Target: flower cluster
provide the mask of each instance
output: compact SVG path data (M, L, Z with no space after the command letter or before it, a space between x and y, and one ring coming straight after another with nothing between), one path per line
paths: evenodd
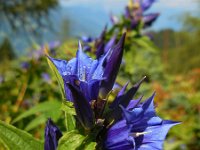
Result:
M67 61L49 57L50 61L52 61L58 70L63 79L66 99L73 103L76 112L77 124L81 126L76 128L78 129L85 130L88 135L98 129L96 137L97 148L113 150L120 149L126 150L133 149L141 150L148 149L162 149L162 144L169 129L179 123L174 121L163 120L156 115L155 108L153 101L155 94L143 102L141 102L142 98L134 100L132 99L143 81L146 79L144 78L129 89L126 90L128 83L121 89L113 101L109 103L108 100L109 95L114 85L119 68L122 60L124 43L125 39L125 34L123 34L119 41L104 54L101 55L94 60L85 54L80 43L79 44L79 48L77 52L76 57L67 62ZM49 120L46 126L45 135L45 149L47 150L56 149L57 144L59 139L62 135L58 128Z
M156 20L159 15L159 13L154 13L144 14L144 12L148 10L155 1L156 0L130 0L128 6L126 6L125 11L125 12L122 18L125 19L121 22L124 23L129 23L123 26L127 28L128 29L136 29L137 26L141 23L142 23L144 28L151 26L154 21ZM115 16L111 15L111 20L114 25L116 25L121 24L120 20Z

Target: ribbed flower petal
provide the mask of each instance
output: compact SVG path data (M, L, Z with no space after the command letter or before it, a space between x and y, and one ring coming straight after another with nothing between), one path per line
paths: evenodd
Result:
M152 126L148 126L145 130L144 132L147 133L142 136L135 138L136 144L137 142L136 148L139 150L148 149L157 149L162 150L163 148L163 143L170 128L174 126L175 125L179 124L179 122L167 121L163 120L161 124L154 125Z
M86 98L89 102L93 100L97 100L100 86L99 86L101 81L99 80L92 80L87 83L85 82L80 82L80 89L84 94Z
M155 95L155 92L153 95L144 102L140 104L136 103L133 104L133 108L132 109L124 108L121 104L120 106L123 112L124 116L120 121L114 123L107 132L106 140L104 143L105 149L124 149L143 150L147 150L156 149L161 150L163 146L163 142L169 129L173 126L179 124L179 122L167 121L160 118L156 116L153 100Z
M121 150L124 149L128 149L126 148L130 149L133 148L134 143L135 142L131 140L134 138L130 137L129 136L130 129L127 125L125 120L121 120L123 121L120 121L113 125L108 131L109 134L107 134L106 141L105 143L106 149L112 150L121 149Z
M105 45L104 50L104 54L108 52L110 48L112 48L114 46L116 39L116 35L114 35Z
M116 98L113 102L109 107L112 109L117 107L118 106L120 101L119 97L123 95L124 95L126 89L129 83L128 81L122 88L119 92Z
M66 86L68 86L69 90L71 91L72 97L72 101L73 101L77 116L78 119L82 125L86 130L88 130L92 128L94 124L94 119L93 112L89 103L85 98L83 94L77 89L70 84L67 83Z
M134 95L135 95L141 84L145 79L146 77L143 78L130 89L124 94L120 94L123 93L124 89L123 88L122 91L117 96L113 102L110 106L110 108L115 109L113 108L117 108L120 104L121 105L125 107L127 107L128 103L129 105L130 99L131 101ZM127 86L125 84L125 87L124 88Z

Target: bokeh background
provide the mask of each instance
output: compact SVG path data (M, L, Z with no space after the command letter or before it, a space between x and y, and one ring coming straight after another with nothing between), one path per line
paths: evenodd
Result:
M94 38L99 37L106 24L109 30L114 27L110 20L112 15L118 16L122 15L129 0L25 0L0 0L0 115L0 119L17 127L26 130L38 138L43 139L43 134L44 124L49 116L59 125L64 128L63 123L62 112L60 108L62 100L57 82L49 67L44 54L44 49L48 49L51 56L58 58L70 59L75 55L79 39L84 36L89 36ZM175 127L171 130L165 143L165 150L200 150L200 42L200 0L157 0L146 13L153 12L159 12L161 16L148 28L142 29L143 35L148 35L151 40L144 40L139 37L134 38L136 39L130 47L131 40L126 42L130 45L125 48L124 60L120 72L120 76L117 80L116 88L120 88L128 79L133 84L139 80L142 76L146 75L148 79L140 89L139 94L144 94L147 98L152 92L156 91L157 95L155 100L159 115L167 119L182 121L182 124ZM4 149L1 144L0 149Z

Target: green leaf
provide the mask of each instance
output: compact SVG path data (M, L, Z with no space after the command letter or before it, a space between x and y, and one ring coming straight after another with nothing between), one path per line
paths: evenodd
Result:
M95 150L96 144L96 142L90 142L89 144L85 146L85 150Z
M83 141L85 137L82 135L77 133L77 131L70 131L72 132L67 132L67 133L63 135L59 141L58 148L56 149L61 150L74 150L80 146Z
M23 113L16 118L14 119L12 123L14 123L24 118L28 117L37 113L41 113L50 112L54 113L54 111L59 111L60 109L60 102L56 101L49 101L45 102L38 104L32 108Z
M0 141L4 144L7 149L20 150L43 150L43 143L41 141L37 140L31 136L31 135L24 131L16 128L16 127L13 126L5 123L1 121L0 122Z
M65 94L64 89L64 85L63 80L56 67L51 60L47 57L47 61L51 69L52 70L56 77L61 90L61 93L64 100L65 96L64 92Z
M74 116L65 112L65 119L66 131L68 132L74 130L76 126L75 125L75 120Z
M67 132L68 132L75 129L75 122L74 115L76 115L75 110L73 106L73 103L68 101L63 101L61 108L65 113L65 123Z
M139 38L135 38L134 41L136 43L143 48L149 51L149 52L153 52L153 53L157 52L157 49L150 39L146 36L143 36Z
M93 142L93 139L96 137L90 136L85 136L78 133L78 132L74 130L70 132L68 132L62 136L60 140L59 139L58 150L64 150L68 149L73 150L95 150L96 142Z
M88 135L90 136L85 137L85 138L81 144L78 148L75 149L78 150L84 150L82 149L87 150L95 150L96 144L96 142L94 142L96 136L93 134Z
M29 131L37 127L38 127L38 125L45 123L47 121L47 117L45 115L41 115L37 117L32 120L25 128L26 131Z
M72 102L68 101L63 101L62 104L61 109L65 112L72 115L76 115L74 107Z

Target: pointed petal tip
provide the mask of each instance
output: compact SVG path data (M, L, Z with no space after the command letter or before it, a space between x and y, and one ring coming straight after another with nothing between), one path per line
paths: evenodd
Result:
M120 40L121 41L123 41L124 43L126 36L126 32L124 32L121 37Z
M134 85L135 87L139 88L141 84L145 81L146 77L145 75L141 80Z
M81 42L79 39L78 45L78 49L81 51L82 51L82 47Z
M183 123L181 121L177 121L167 120L163 120L163 124L167 124L176 125Z
M145 95L142 95L138 98L139 102L140 102L144 96Z
M154 91L152 95L152 97L155 97L156 93L156 91Z
M125 41L126 33L123 33L123 34L118 42L117 41L116 47L120 48L122 51L124 46Z

